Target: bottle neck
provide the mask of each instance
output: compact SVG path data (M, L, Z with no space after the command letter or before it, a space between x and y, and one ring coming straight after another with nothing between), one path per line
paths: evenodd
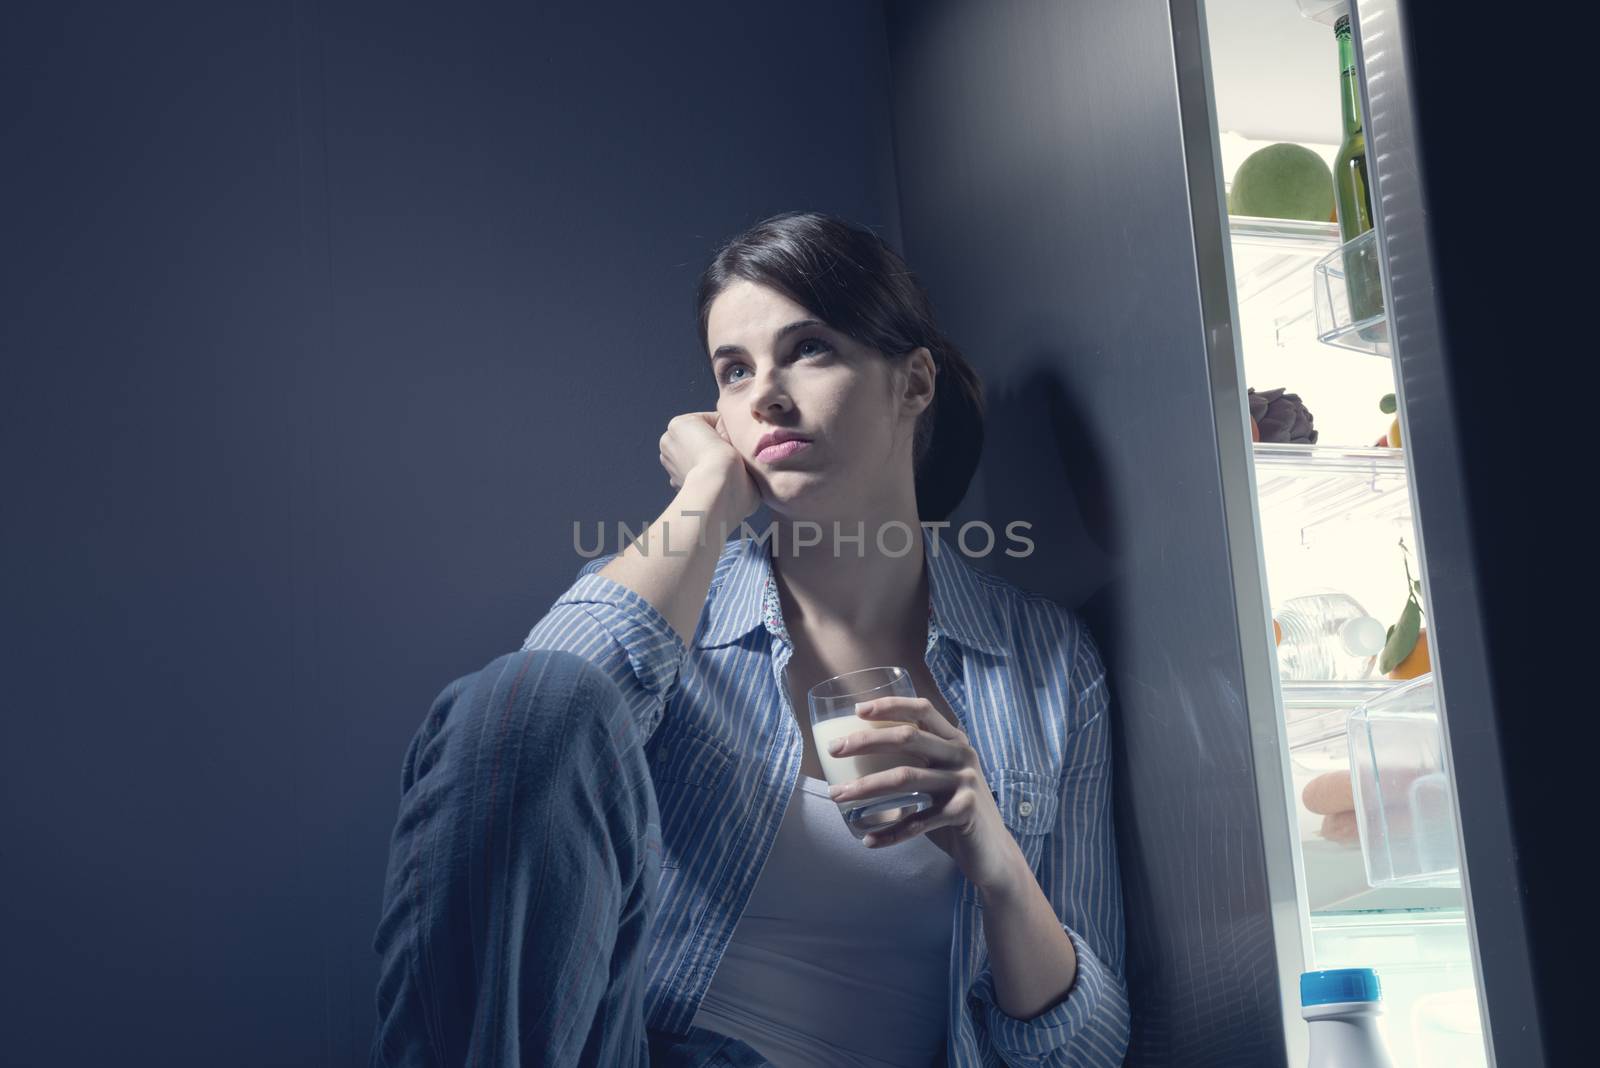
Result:
M1329 1019L1366 1021L1373 1020L1384 1012L1381 1002L1364 1001L1355 1002L1327 1003L1302 1007L1302 1017L1308 1021L1317 1021Z
M1331 1068L1336 1065L1358 1064L1372 1068L1393 1068L1393 1061L1382 1033L1378 1026L1378 1013L1347 1002L1344 1006L1318 1006L1304 1009L1303 1014L1308 1023L1309 1047L1309 1063L1312 1068Z
M1361 111L1358 82L1352 37L1348 28L1337 35L1339 56L1341 87L1341 101L1344 136L1362 133Z

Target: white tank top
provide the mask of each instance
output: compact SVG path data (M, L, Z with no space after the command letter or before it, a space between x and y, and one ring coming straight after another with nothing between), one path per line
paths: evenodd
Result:
M780 1068L839 1068L848 1064L882 1068L929 1065L945 1036L948 1008L952 924L962 878L955 862L922 834L886 847L868 848L851 834L824 780L801 775L771 851L692 1024L743 1040Z

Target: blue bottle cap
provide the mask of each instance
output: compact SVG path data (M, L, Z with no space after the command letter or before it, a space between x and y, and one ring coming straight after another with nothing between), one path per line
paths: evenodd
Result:
M1378 976L1372 968L1344 968L1304 972L1300 981L1302 1006L1309 1006L1344 1002L1381 1001L1381 993Z

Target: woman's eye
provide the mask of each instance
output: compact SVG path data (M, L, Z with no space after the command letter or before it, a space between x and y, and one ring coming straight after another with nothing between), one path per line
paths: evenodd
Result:
M831 351L830 345L818 338L806 338L796 345L793 354L797 356L813 354L819 354ZM736 380L732 378L734 372L740 370L747 370L743 364L731 364L722 373L721 382L726 385L734 384ZM807 352L807 346L812 346L815 348Z

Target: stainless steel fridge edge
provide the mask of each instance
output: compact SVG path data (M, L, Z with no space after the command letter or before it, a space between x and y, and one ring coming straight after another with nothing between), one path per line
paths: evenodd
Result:
M1201 305L1232 580L1236 599L1246 702L1253 744L1253 761L1288 1063L1303 1064L1309 1055L1307 1027L1300 1013L1299 976L1313 958L1304 871L1288 800L1292 782L1286 727L1270 630L1271 613L1261 532L1256 513L1257 492L1242 353L1237 341L1238 315L1220 149L1214 105L1203 0L1169 0L1190 214Z
M1403 0L1353 0L1351 17L1366 136L1376 238L1384 264L1383 285L1395 370L1397 396L1414 515L1417 558L1424 572L1422 600L1434 656L1435 690L1456 811L1467 923L1489 1063L1525 1066L1545 1063L1506 789L1476 575L1480 563L1472 543L1466 499L1469 490L1450 391L1450 369L1437 310L1427 211L1422 195L1406 37L1408 22Z

